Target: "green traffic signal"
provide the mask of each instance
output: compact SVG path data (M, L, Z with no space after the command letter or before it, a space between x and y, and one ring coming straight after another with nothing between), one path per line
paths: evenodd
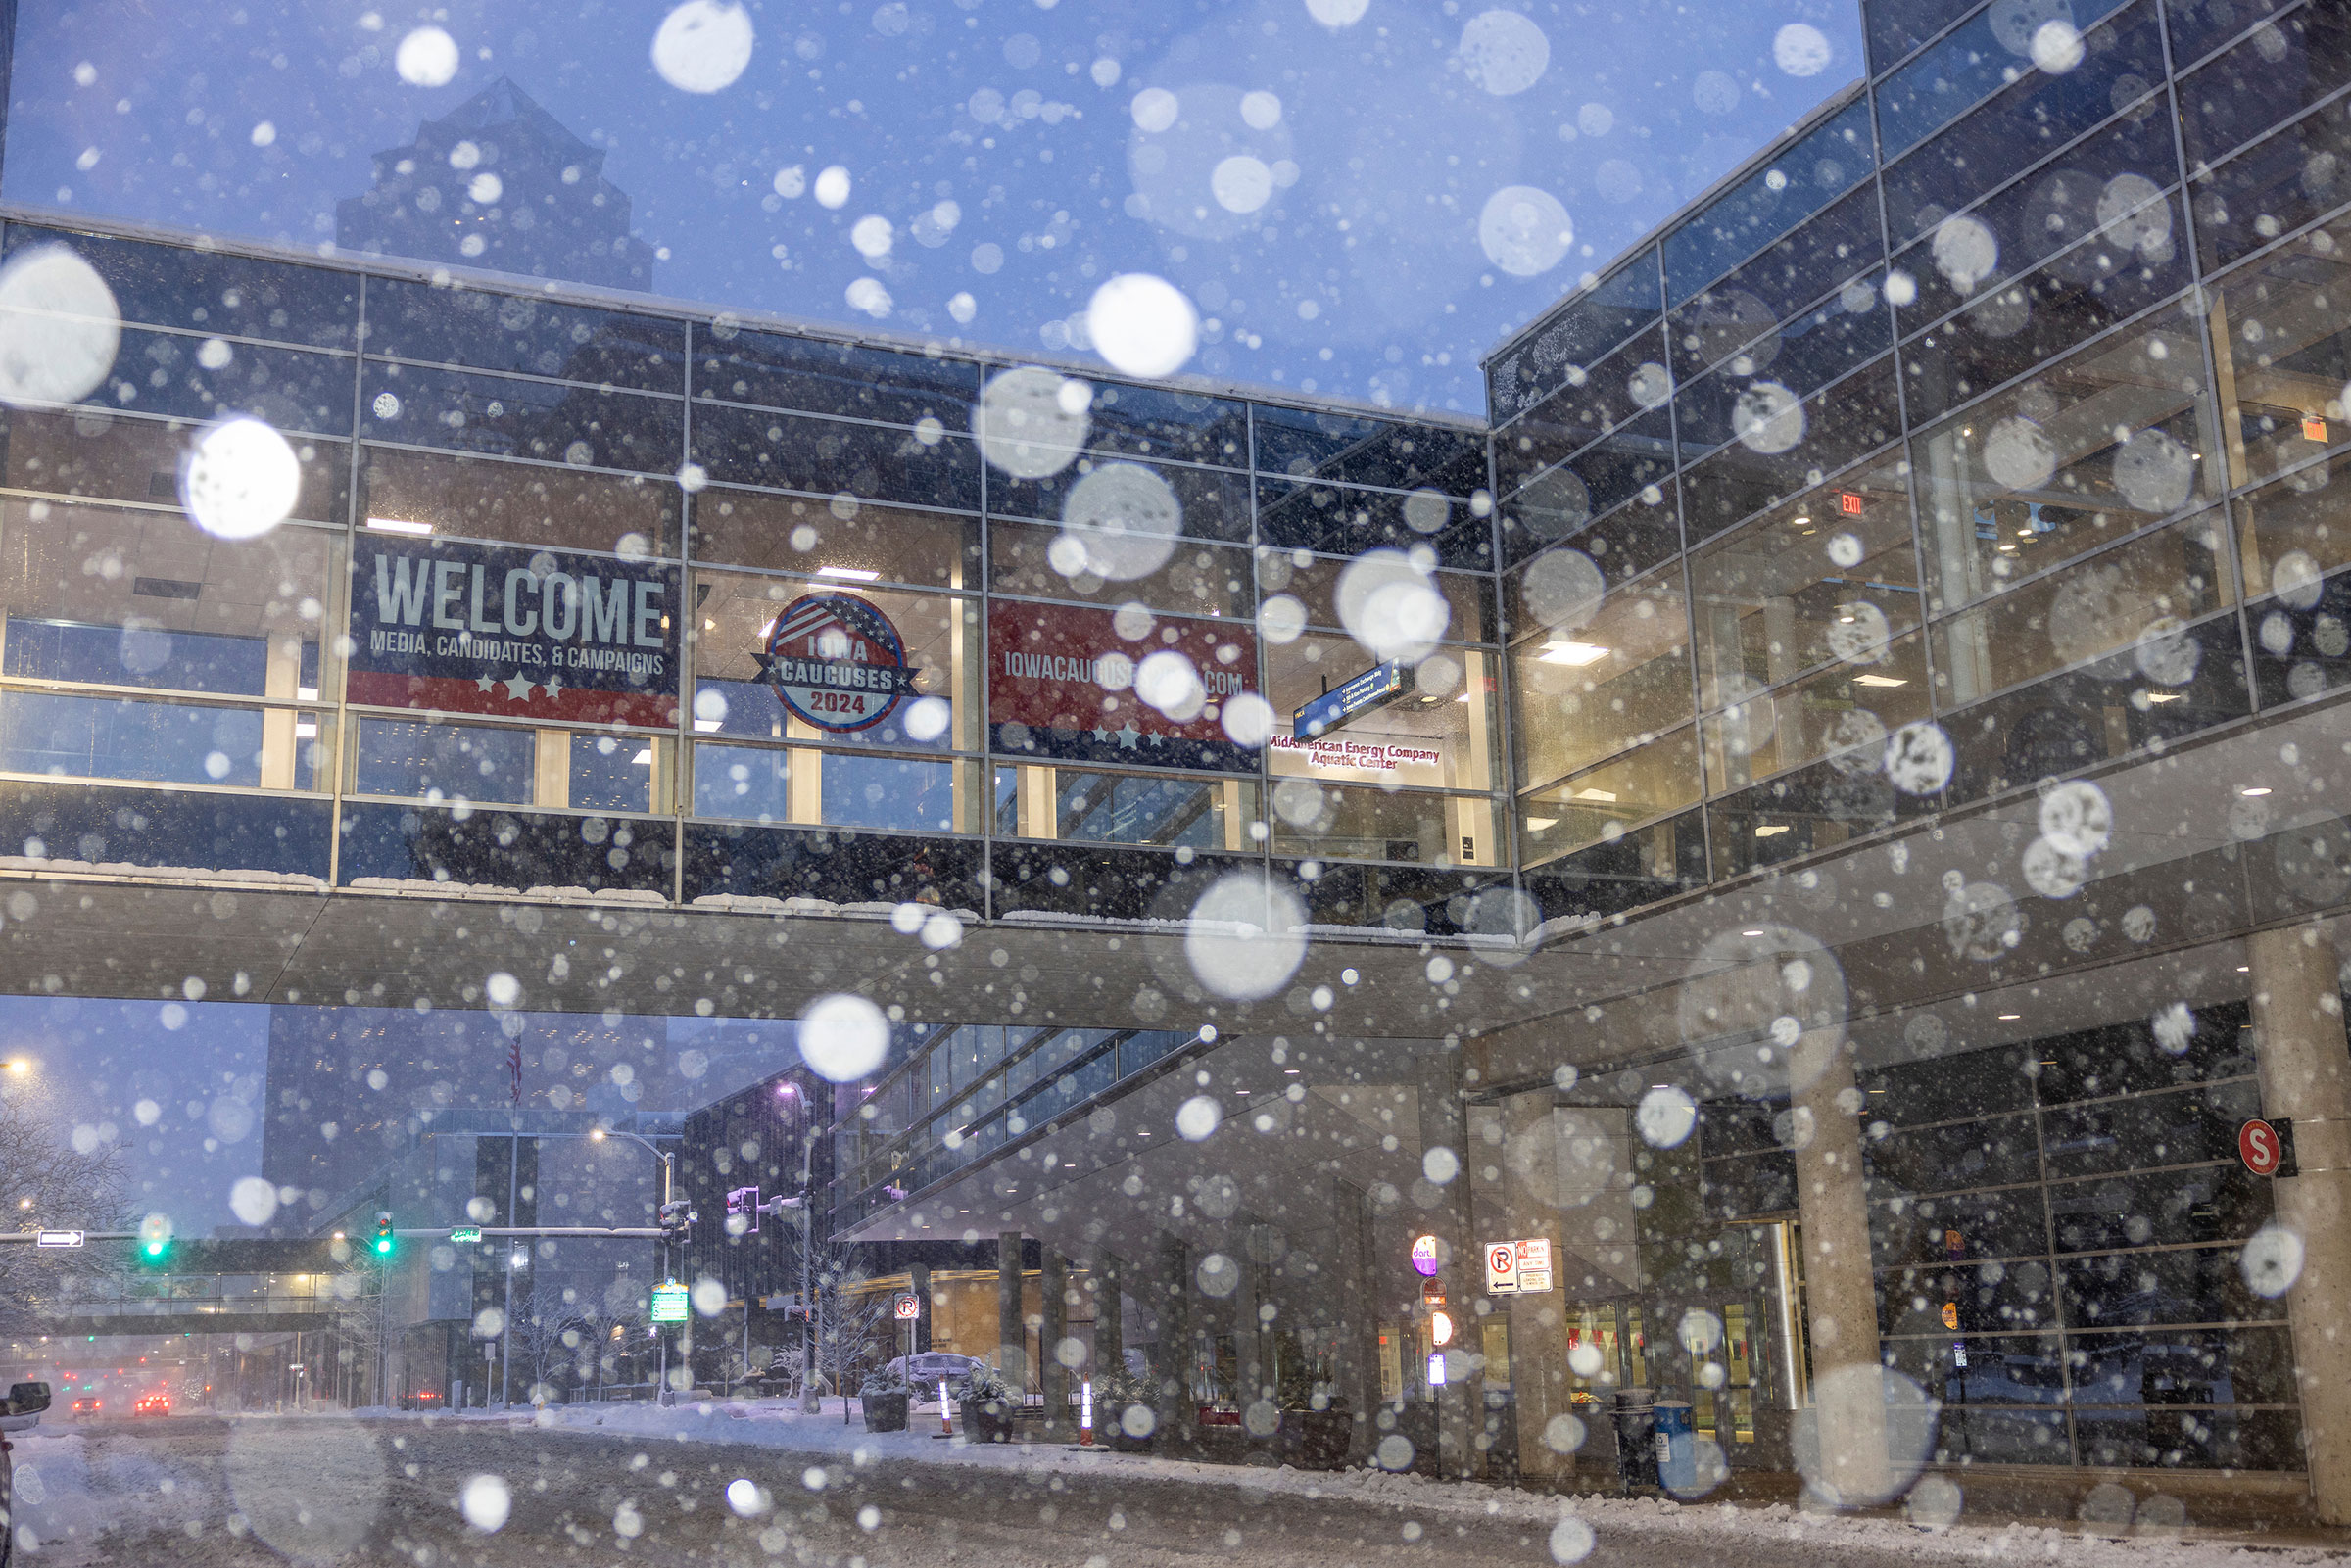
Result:
M374 1238L374 1251L380 1257L388 1258L393 1254L396 1244L396 1235L392 1217L389 1212L379 1213Z
M152 1266L167 1262L173 1237L173 1228L168 1217L161 1214L150 1214L140 1224L137 1234L137 1259L144 1265Z

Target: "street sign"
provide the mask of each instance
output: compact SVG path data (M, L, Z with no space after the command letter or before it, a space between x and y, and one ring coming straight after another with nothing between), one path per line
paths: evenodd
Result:
M45 1230L37 1233L36 1246L42 1248L58 1248L78 1249L84 1246L85 1232L78 1230Z
M894 1317L898 1320L914 1320L920 1317L920 1304L918 1296L910 1292L897 1294L894 1304Z
M1485 1244L1484 1251L1488 1295L1548 1293L1553 1287L1551 1245L1548 1238L1527 1238Z
M1552 1288L1552 1266L1551 1244L1548 1238L1530 1238L1514 1242L1519 1292L1523 1294L1548 1293Z
M2295 1158L2290 1119L2280 1117L2273 1121L2260 1118L2247 1119L2239 1128L2237 1143L2240 1159L2250 1173L2265 1177L2290 1177L2299 1173Z
M1410 1257L1414 1269L1422 1276L1434 1276L1441 1268L1440 1240L1435 1234L1422 1234L1412 1242Z
M1514 1294L1518 1291L1516 1251L1513 1243L1506 1241L1485 1245L1487 1291L1488 1295Z
M682 1323L689 1320L690 1293L686 1286L671 1280L657 1286L652 1293L648 1317L651 1323Z
M483 1234L478 1226L457 1226L451 1228L449 1241L457 1244L467 1244L480 1243Z

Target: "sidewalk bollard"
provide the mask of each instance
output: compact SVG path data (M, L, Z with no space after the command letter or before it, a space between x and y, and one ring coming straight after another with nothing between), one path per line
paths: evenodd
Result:
M1093 1442L1093 1400L1090 1378L1081 1383L1080 1427L1080 1446L1091 1446Z

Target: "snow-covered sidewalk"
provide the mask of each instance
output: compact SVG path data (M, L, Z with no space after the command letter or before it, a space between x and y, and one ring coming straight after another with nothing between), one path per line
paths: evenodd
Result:
M1448 1482L1367 1468L1331 1472L1215 1464L1053 1444L988 1445L939 1439L936 1404L914 1411L908 1432L872 1434L829 1400L825 1414L807 1415L780 1401L704 1401L668 1407L622 1403L551 1407L540 1412L482 1412L433 1419L504 1423L539 1430L718 1445L770 1451L787 1472L748 1475L758 1486L822 1490L839 1464L859 1467L889 1460L1012 1471L1043 1479L1056 1473L1225 1487L1317 1499L1355 1499L1435 1519L1509 1519L1552 1533L1555 1557L1569 1563L1590 1550L1593 1533L1630 1532L1682 1538L1694 1553L1732 1553L1764 1540L1871 1550L1921 1562L2059 1561L2073 1568L2202 1568L2229 1560L2351 1565L2351 1539L2329 1544L2299 1531L2272 1544L2226 1532L2181 1527L2164 1517L2173 1510L2141 1507L2141 1517L2083 1527L2028 1523L1919 1523L1907 1518L1840 1515L1779 1503L1763 1506L1642 1497L1545 1495L1476 1482ZM1923 1484L1942 1519L1964 1507L1963 1485L1933 1477Z

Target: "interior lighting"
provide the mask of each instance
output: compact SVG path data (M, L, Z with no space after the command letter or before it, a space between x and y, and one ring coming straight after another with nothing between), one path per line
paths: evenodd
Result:
M1605 646L1577 641L1556 640L1545 644L1539 656L1540 662L1581 667L1589 665L1608 655L1611 650Z
M815 575L832 579L868 583L879 580L882 574L879 570L835 566L826 566L818 569Z
M429 536L435 531L430 523L404 519L369 516L364 525L371 530L419 536Z
M1876 688L1895 688L1907 686L1907 679L1872 674L1865 674L1855 678L1855 685Z

